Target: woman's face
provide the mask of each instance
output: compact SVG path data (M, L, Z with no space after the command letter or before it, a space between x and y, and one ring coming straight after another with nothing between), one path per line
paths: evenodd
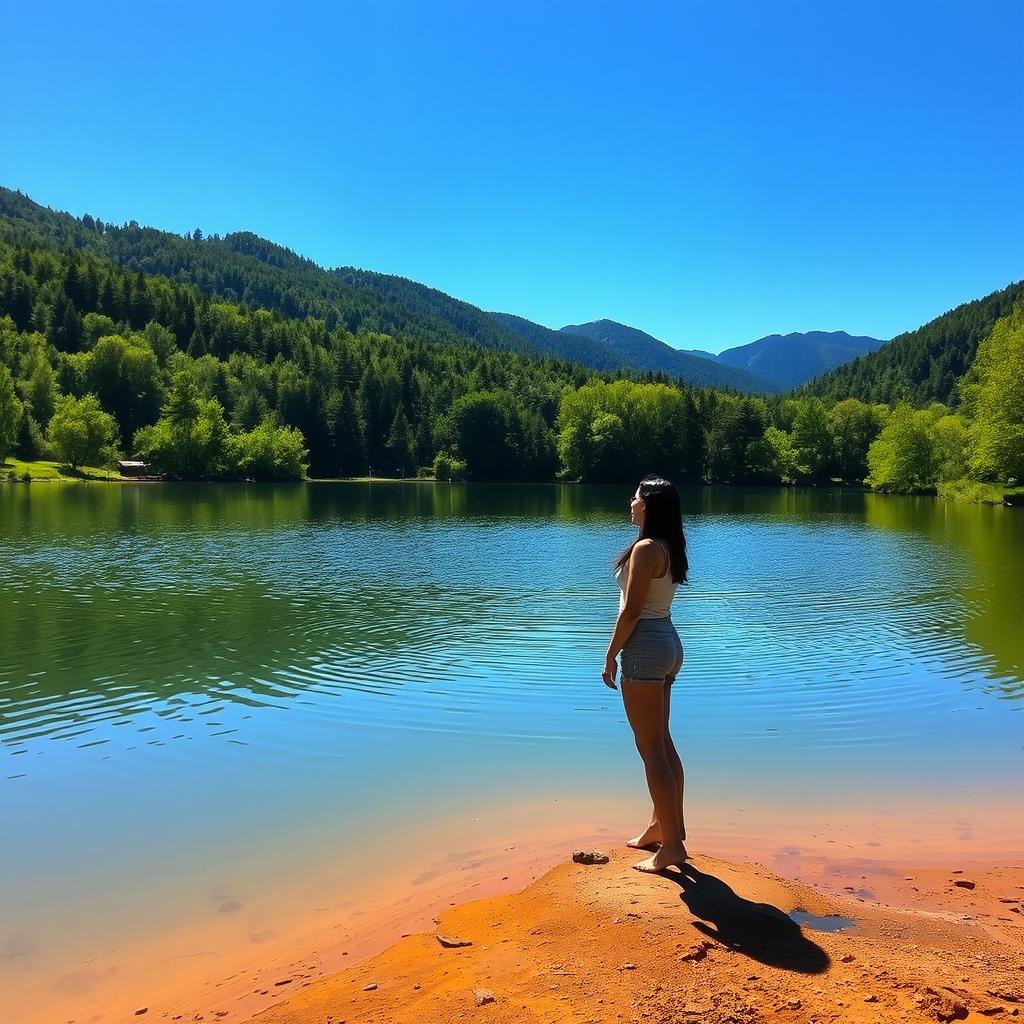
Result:
M640 497L639 486L632 499L630 506L630 520L632 524L640 528L644 526L645 510L645 501Z

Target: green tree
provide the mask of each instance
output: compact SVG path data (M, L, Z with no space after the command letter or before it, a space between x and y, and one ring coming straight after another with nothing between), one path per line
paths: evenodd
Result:
M389 463L387 468L404 476L408 474L415 475L416 462L413 447L413 440L409 424L403 408L400 404L393 418L386 445L385 453Z
M230 456L240 475L260 481L279 481L303 479L306 473L308 453L301 432L294 428L277 426L269 417L251 431L234 435L229 438Z
M975 360L960 387L966 411L974 419L969 429L970 469L979 479L1006 482L1024 480L1024 303L1020 303L1009 315L997 321L988 335L979 344Z
M931 427L935 452L937 480L941 482L960 480L968 476L968 438L969 424L963 416L950 414L941 417L934 421Z
M831 433L837 472L842 480L859 482L864 480L868 474L867 455L869 447L881 431L885 422L884 407L869 405L854 397L837 403L828 413L828 427Z
M8 368L0 363L0 464L12 448L18 436L18 432L23 410L23 405L17 396L13 378Z
M759 400L722 395L719 399L708 435L708 471L710 479L723 482L740 482L768 475L768 467L765 463L768 454L763 443L766 426L765 405Z
M160 371L156 356L146 344L115 335L100 338L89 354L86 375L87 387L115 417L124 437L132 437L137 429L154 421L159 411L162 395Z
M791 435L775 426L771 425L765 429L763 440L766 452L766 468L769 475L782 482L789 483L793 482L797 476L797 458L793 446Z
M140 428L135 437L135 447L139 454L153 463L162 471L181 479L217 478L232 475L235 469L232 459L234 453L229 444L229 433L223 410L216 400L202 398L194 379L187 370L175 375L160 417L156 424Z
M41 427L45 428L53 414L59 392L56 385L56 380L51 366L41 353L36 360L25 389L25 396L30 404L33 417Z
M74 470L85 464L97 466L110 466L119 459L117 425L113 417L103 410L95 395L88 394L83 397L63 396L58 401L53 415L48 426L47 437L49 444L57 456Z
M437 453L433 463L433 473L436 480L441 481L458 481L466 479L467 467L465 462L446 452Z
M823 402L818 398L801 399L792 427L792 444L798 474L814 479L828 477L833 459L833 441L827 411Z
M935 443L932 427L932 417L926 412L915 412L908 403L902 403L895 408L886 425L868 450L869 482L872 487L882 491L909 492L929 489L935 484L937 475Z
M358 414L355 400L350 389L346 387L339 394L337 407L332 410L331 422L335 448L339 465L337 470L340 476L357 476L364 473L368 466L364 426Z

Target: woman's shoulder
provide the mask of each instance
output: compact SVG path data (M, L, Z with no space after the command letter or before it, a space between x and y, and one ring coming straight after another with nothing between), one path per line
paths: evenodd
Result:
M649 562L652 564L658 563L663 557L663 549L659 542L653 538L648 538L639 539L634 545L631 553L631 557L637 559L641 564Z

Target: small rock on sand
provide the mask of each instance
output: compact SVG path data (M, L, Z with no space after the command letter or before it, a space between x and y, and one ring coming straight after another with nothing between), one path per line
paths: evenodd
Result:
M148 1012L148 1007L138 1007L134 1012L136 1016L143 1015Z
M495 1001L495 996L492 990L485 988L474 988L473 993L476 1006L481 1006Z
M679 955L678 960L686 962L690 962L702 960L707 954L707 952L713 945L710 941L702 940L691 945Z
M370 983L364 986L363 991L375 991L378 987L377 983Z
M966 879L957 879L953 881L955 886L971 890L975 888L976 882Z
M609 862L609 858L607 854L594 850L583 851L583 850L573 852L572 859L574 863L586 864L590 865L597 864L604 864Z
M436 931L435 936L438 942L445 948L455 948L471 946L473 944L471 940L465 940L455 936L446 935Z

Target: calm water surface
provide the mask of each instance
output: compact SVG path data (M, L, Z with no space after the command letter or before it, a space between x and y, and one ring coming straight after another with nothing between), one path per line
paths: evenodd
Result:
M618 694L602 686L600 670L618 595L609 564L629 539L629 488L414 485L218 486L39 486L0 487L0 805L5 834L0 854L0 976L14 982L57 962L211 910L229 913L236 895L224 886L243 866L252 886L300 869L313 851L336 849L468 803L479 807L532 794L642 794L642 780ZM1020 807L1024 734L1024 512L832 491L701 489L683 495L693 576L675 604L687 658L673 697L673 727L700 792L719 800L878 800L944 791L953 802L1001 796Z

